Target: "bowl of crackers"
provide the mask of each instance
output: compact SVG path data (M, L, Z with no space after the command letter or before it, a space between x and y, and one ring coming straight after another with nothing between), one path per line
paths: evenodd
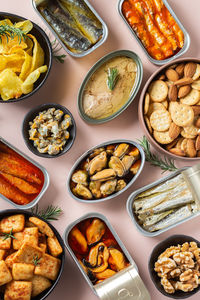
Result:
M44 300L53 290L57 284L61 276L64 267L65 255L65 250L63 241L60 235L54 227L45 219L31 212L17 209L13 209L11 210L5 210L0 212L0 282L1 289L0 292L0 299L27 299Z
M146 83L141 94L139 104L139 111L138 109L140 123L142 126L148 139L153 146L164 154L169 154L175 158L180 158L186 160L195 160L200 158L200 60L195 58L180 58L161 67L154 73L152 75Z

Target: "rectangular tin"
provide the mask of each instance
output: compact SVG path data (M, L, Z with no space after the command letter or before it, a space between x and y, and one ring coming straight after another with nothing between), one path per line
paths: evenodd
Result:
M69 225L66 229L63 237L65 246L71 255L85 279L93 291L100 299L105 300L116 300L120 299L141 300L149 300L151 299L148 291L139 275L137 266L128 252L124 245L119 238L117 234L105 216L101 214L97 213L89 213L78 219ZM96 285L93 285L79 263L74 253L69 245L68 240L68 236L70 231L80 222L89 218L93 218L95 217L101 219L106 225L113 235L115 239L119 245L130 263L130 266L119 272L111 277Z
M103 32L102 38L95 44L90 48L88 50L81 53L75 53L71 51L67 47L56 32L53 29L50 25L45 19L42 15L37 8L37 7L40 3L44 1L45 0L32 0L32 3L33 7L37 13L44 22L48 28L59 42L62 46L65 51L72 56L78 58L83 57L89 54L95 50L105 42L107 38L108 34L108 29L106 24L97 12L87 0L83 0L85 3L96 17L100 22L102 24Z
M138 194L139 194L160 184L172 178L181 173L185 176L186 175L187 177L188 172L192 173L194 175L193 169L197 166L193 167L185 167L180 169L172 174L169 175L165 177L143 187L137 190L130 195L127 201L127 210L130 216L138 231L144 235L145 236L149 237L153 237L159 235L164 232L169 230L185 222L194 218L199 215L200 215L200 211L176 223L171 225L166 228L153 232L149 232L142 228L139 224L135 215L133 211L133 203ZM196 198L193 191L191 185L192 187L191 179L190 181L186 180L188 187L191 191L194 196L195 201L197 199ZM198 165L197 165L199 170L198 175L200 175L200 164Z
M47 189L50 181L48 173L46 169L35 161L29 157L21 151L12 145L4 139L1 137L0 136L0 141L13 150L21 156L30 162L35 166L41 170L44 176L44 183L42 189L37 197L29 203L25 205L20 205L16 204L4 196L0 194L0 197L4 200L5 200L9 203L16 208L20 209L24 209L24 210L33 208L39 201Z
M131 27L124 16L122 12L122 5L125 0L119 0L118 5L118 11L120 15L124 21L135 38L143 50L150 61L154 64L159 65L163 65L175 59L176 59L185 53L188 49L190 45L190 37L188 33L181 22L180 21L168 3L167 0L162 0L162 1L182 31L184 35L184 45L182 49L177 53L171 57L168 58L163 60L157 60L150 56L146 49L137 35Z

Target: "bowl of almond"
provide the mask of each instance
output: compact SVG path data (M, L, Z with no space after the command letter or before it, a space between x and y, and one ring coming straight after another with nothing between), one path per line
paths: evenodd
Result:
M174 157L186 160L190 159L195 160L200 158L200 60L193 58L180 58L160 68L154 73L152 75L146 83L141 94L139 104L139 119L147 137L151 144L160 151L165 154L169 154Z

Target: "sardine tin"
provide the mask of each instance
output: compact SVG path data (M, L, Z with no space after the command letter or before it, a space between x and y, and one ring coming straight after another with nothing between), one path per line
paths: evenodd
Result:
M166 228L153 232L149 232L140 226L135 215L133 211L133 203L135 199L139 194L148 190L149 189L153 188L158 185L165 182L181 173L183 174L186 181L188 185L188 189L192 192L194 199L197 203L196 198L198 198L194 195L198 195L198 186L200 183L200 164L199 164L192 167L185 167L180 169L172 174L151 183L133 192L129 197L126 204L128 213L136 227L139 232L148 237L152 237L156 236L185 222L194 218L195 217L200 215L200 211L176 223L171 225ZM200 200L200 196L198 196L199 202Z
M85 279L93 291L100 299L105 300L119 300L124 299L129 300L150 300L151 298L148 291L139 275L137 266L122 242L113 228L105 216L101 214L93 212L95 213L90 213L83 216L70 224L66 229L63 237L64 243L67 249L74 260ZM130 266L119 272L111 277L96 285L93 285L79 263L74 253L69 245L68 240L68 236L73 227L82 221L89 218L94 218L94 217L98 218L104 222L111 232L127 258L130 263Z
M124 21L128 27L132 34L135 38L139 44L141 46L147 57L153 64L160 65L160 66L165 64L175 59L176 59L185 53L188 49L190 45L190 37L183 25L177 17L175 13L170 6L167 1L168 0L162 0L162 1L174 19L182 31L184 35L184 45L182 49L177 53L171 57L168 58L163 60L157 60L150 56L146 49L140 40L137 35L131 27L124 16L122 12L122 5L125 0L119 0L118 5L118 11L121 17Z
M106 24L96 11L92 6L87 0L83 0L85 3L96 17L100 22L102 25L103 30L103 34L100 40L90 48L88 50L84 51L81 53L75 53L73 52L69 49L67 47L56 32L53 29L45 19L42 15L37 8L37 6L41 3L45 1L43 0L32 0L32 3L33 7L37 13L44 22L48 28L56 38L62 46L65 51L72 56L78 58L83 57L89 54L95 50L105 42L107 38L108 34L108 28Z
M0 136L0 141L20 155L27 160L37 167L41 170L44 176L44 183L42 189L39 194L34 200L29 203L25 205L20 205L16 204L12 201L7 198L1 194L0 195L0 199L1 197L4 201L5 200L16 208L20 209L24 209L24 210L33 208L38 203L40 199L46 191L49 185L50 179L49 180L49 175L46 169L35 161L29 157L21 151L12 145L4 139L1 137Z

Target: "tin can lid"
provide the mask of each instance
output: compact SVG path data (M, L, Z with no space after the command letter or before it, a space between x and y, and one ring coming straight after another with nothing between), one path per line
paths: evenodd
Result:
M127 268L121 271L115 275L103 282L98 284L95 288L96 293L100 299L105 300L150 300L151 298L149 293L143 282L136 269L133 265L132 265Z
M198 191L200 183L200 164L198 164L192 167L188 168L182 172L183 175L188 185L188 186L192 193L195 201L199 208L200 208L200 195Z

